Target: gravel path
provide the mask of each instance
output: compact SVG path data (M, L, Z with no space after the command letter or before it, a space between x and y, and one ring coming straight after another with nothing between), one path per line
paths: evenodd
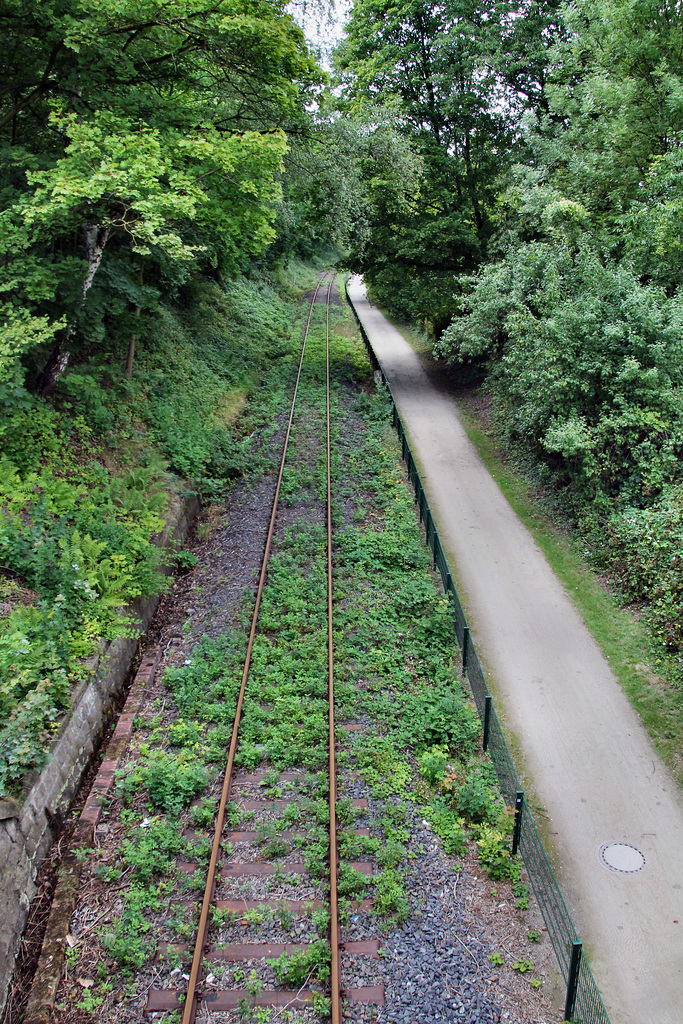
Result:
M486 470L462 428L454 400L431 381L409 343L367 299L362 283L354 278L349 292L391 384L447 555L462 581L462 599L497 702L517 742L528 781L545 813L558 860L563 890L580 937L587 942L591 965L612 1020L621 1024L681 1024L683 999L683 799L573 603ZM598 861L601 844L617 842L634 846L645 856L645 868L636 874L612 872Z

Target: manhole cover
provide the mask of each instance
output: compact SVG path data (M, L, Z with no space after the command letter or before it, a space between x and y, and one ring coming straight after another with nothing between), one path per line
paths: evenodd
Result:
M601 864L614 873L637 873L645 867L645 859L642 853L636 848L629 844L613 842L603 844L599 849L598 856Z

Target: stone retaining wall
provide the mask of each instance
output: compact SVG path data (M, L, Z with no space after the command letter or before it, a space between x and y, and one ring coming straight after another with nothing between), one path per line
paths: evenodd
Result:
M137 639L121 638L108 644L93 666L90 678L83 681L72 696L71 712L65 719L53 741L50 761L40 772L30 772L18 797L0 799L0 1014L4 1007L16 956L28 916L31 900L36 891L35 880L39 866L49 850L60 824L66 815L112 713L112 701L124 685L137 650ZM167 526L158 542L163 547L184 539L198 508L197 498L176 502L167 516ZM141 621L141 631L146 632L159 603L159 595L134 604L131 610Z

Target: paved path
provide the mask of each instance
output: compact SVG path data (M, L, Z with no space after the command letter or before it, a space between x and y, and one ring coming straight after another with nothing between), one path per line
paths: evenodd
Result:
M516 740L535 799L546 811L560 865L561 886L613 1024L683 1024L683 799L602 654L538 546L507 503L464 432L454 401L430 381L419 359L402 335L367 301L362 283L355 277L348 290L393 390L449 561L456 566L469 621L498 709ZM645 868L637 874L615 875L597 861L600 846L611 841L633 845L645 855Z

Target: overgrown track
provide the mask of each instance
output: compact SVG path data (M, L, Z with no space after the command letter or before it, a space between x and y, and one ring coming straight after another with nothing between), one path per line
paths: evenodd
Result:
M186 992L163 989L149 990L147 1012L166 1010L183 1004L183 1024L192 1024L202 1003L212 1012L237 1010L246 1001L260 1005L299 1008L314 999L315 993L305 983L295 990L272 988L219 990L205 985L206 964L216 952L210 941L212 910L234 912L228 901L216 901L216 887L221 875L221 862L234 844L254 838L251 833L225 834L226 813L238 775L235 766L241 720L268 566L276 523L281 491L312 314L326 275L322 275L311 300L293 392L262 562L234 719L228 756L217 814L191 968ZM327 565L328 768L329 774L329 1012L333 1024L339 1024L342 1012L342 988L340 962L340 931L337 890L339 869L337 843L337 795L335 746L332 545L332 496L331 473L329 305L334 279L332 274L327 285L326 305L325 418ZM220 950L221 958L236 962L301 952L306 944L265 943L239 944ZM258 859L251 863L239 862L226 870L246 875L267 875L271 866ZM382 1002L381 990L369 989L346 994L355 1001ZM377 941L352 943L354 953L377 955ZM258 776L241 774L240 781L248 785L259 781ZM361 869L372 870L370 865L357 865ZM289 901L293 911L295 901Z

